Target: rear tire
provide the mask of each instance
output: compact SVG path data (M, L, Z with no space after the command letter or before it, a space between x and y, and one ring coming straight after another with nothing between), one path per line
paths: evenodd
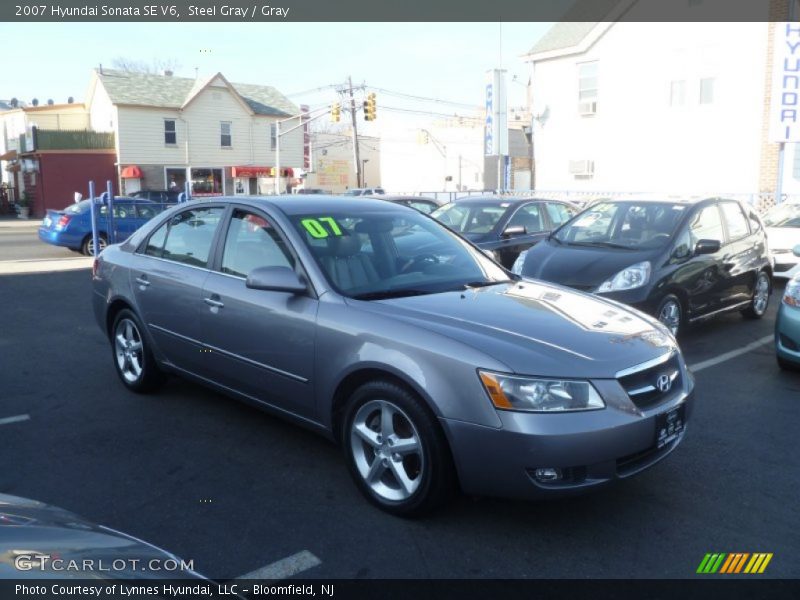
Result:
M93 249L93 239L92 235L89 235L84 238L80 251L83 255L88 256L94 256ZM106 248L108 244L106 236L100 233L98 241L99 249L101 252Z
M354 392L345 406L345 419L342 431L342 445L350 472L357 486L369 501L388 513L405 517L420 516L433 510L450 498L456 486L455 470L447 442L435 417L419 398L404 388L392 382L377 380L363 385Z
M763 317L767 310L771 291L771 283L770 278L767 272L763 271L758 273L750 305L740 312L745 318L754 319L759 319Z
M669 329L676 338L682 331L684 323L684 313L683 306L679 298L673 294L669 294L661 300L655 313L656 318Z
M161 385L165 379L165 374L159 369L150 349L148 340L143 333L144 329L136 315L130 309L123 309L116 315L111 330L110 342L115 369L122 383L129 389L137 393L148 393L153 391Z

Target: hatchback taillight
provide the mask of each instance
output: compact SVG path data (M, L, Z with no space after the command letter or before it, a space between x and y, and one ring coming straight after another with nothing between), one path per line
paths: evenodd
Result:
M69 223L71 219L71 217L67 215L62 215L58 221L56 225L56 229L63 230Z

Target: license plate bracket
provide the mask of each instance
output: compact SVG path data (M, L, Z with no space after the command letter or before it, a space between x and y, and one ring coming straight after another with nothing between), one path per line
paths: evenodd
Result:
M668 411L657 415L655 420L656 438L656 443L658 450L673 441L681 434L685 426L685 404L682 404Z

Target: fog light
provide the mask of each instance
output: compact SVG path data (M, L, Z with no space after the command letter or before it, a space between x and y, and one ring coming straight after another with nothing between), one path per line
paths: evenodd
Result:
M562 478L561 470L557 468L537 468L534 474L535 478L540 482L550 482L558 480Z

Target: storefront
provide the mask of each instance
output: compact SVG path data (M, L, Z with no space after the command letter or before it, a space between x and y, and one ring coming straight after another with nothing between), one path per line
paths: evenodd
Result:
M165 181L166 189L170 190L183 191L187 178L191 183L191 192L193 197L210 197L223 195L225 188L224 168L213 168L193 167L189 168L165 167Z
M231 176L233 180L233 193L236 195L269 195L275 193L275 168L264 166L235 166L231 168ZM281 180L279 183L279 189L282 194L285 191L286 179L294 176L294 171L291 167L281 168Z

